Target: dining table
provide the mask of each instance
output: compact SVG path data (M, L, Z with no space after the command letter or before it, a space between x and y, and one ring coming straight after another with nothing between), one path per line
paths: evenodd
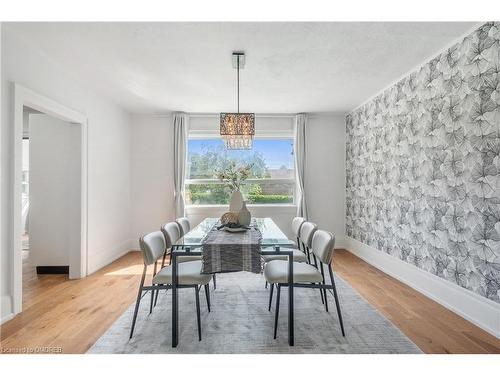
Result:
M178 257L192 256L195 257L203 256L203 252L204 244L208 235L220 226L220 218L206 218L176 241L172 244L171 253L172 279L172 347L177 347L179 340L178 334L179 330L179 312L178 291L179 287L178 282ZM293 241L289 239L271 218L268 217L264 218L253 218L252 223L249 229L254 229L260 231L261 236L257 250L251 251L258 251L261 255L280 255L287 256L288 261L288 342L290 346L294 346L294 304L293 297L294 293L293 268L293 248L297 246ZM233 256L241 256L241 251L235 251ZM238 233L229 233L237 237ZM221 243L221 247L225 245Z

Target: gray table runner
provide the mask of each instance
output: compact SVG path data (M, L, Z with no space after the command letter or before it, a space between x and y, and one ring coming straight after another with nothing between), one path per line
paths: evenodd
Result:
M260 252L262 237L260 230L256 227L255 223L252 219L251 228L244 232L229 233L223 229L217 230L218 223L210 230L202 242L202 273L230 272L245 271L256 273L261 273L261 257Z

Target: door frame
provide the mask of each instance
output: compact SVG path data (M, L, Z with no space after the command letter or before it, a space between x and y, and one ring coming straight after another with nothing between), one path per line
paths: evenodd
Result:
M77 251L71 248L70 261L70 278L82 278L88 275L88 254L87 241L88 235L87 231L88 225L87 219L88 207L88 120L86 116L28 88L13 82L13 110L14 124L13 141L14 157L12 161L13 178L11 187L13 192L12 211L11 244L13 313L16 314L22 311L22 245L21 241L22 227L21 187L22 179L22 149L23 127L23 107L26 106L64 121L80 125L81 137L81 210L80 224L81 228L80 247Z

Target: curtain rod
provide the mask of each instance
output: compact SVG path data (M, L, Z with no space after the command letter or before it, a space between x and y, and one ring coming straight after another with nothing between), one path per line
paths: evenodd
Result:
M254 115L258 118L294 118L299 113L261 113L257 113ZM309 119L320 117L333 117L340 116L344 117L349 113L345 112L308 112L307 115ZM221 115L218 113L210 113L192 112L194 113L185 112L188 117L196 118L209 117L213 118L217 118ZM140 116L165 117L171 117L175 112L169 112L167 113L154 113L150 114L144 113L132 114L136 116Z
M255 117L258 118L293 118L297 115L295 114L285 114L273 113L265 114L267 113L257 114L256 112ZM221 115L218 113L188 113L186 114L190 117L218 117Z

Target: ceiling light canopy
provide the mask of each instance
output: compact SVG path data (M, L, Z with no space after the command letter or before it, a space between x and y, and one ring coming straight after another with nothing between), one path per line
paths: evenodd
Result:
M239 71L245 66L245 56L243 52L233 52L232 57L233 68L237 69L237 113L220 113L220 134L224 140L227 149L251 149L255 132L255 113L240 113L239 108Z

